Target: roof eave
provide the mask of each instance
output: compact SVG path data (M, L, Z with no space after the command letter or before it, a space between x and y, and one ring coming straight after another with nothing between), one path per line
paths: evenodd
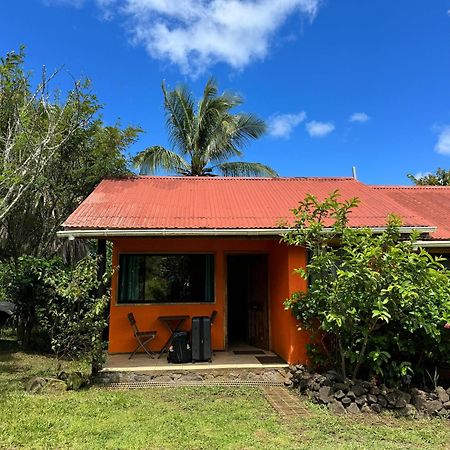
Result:
M131 237L188 237L217 236L280 236L294 230L290 228L252 229L106 229L67 228L57 232L58 237L71 239L78 238L98 238ZM432 233L436 231L436 227L422 226L416 227L400 227L399 230L401 234L409 234L415 231L422 233ZM386 230L386 227L369 227L375 233L381 233ZM332 229L325 229L324 232L328 232Z

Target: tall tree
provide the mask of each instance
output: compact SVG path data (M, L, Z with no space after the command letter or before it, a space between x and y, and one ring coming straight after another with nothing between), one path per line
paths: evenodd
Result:
M167 90L163 81L162 87L167 127L172 150L159 146L152 146L137 154L134 160L135 166L140 168L141 174L153 174L159 169L185 176L214 176L218 174L225 176L259 176L274 177L278 174L269 166L256 162L229 161L243 156L243 149L249 142L262 136L266 130L265 122L252 114L244 113L232 113L231 111L242 104L243 100L240 96L228 92L218 95L218 88L214 79L209 79L204 89L203 96L197 105L192 94L186 86L180 86L171 91Z
M99 117L100 105L96 97L91 93L89 80L75 81L72 88L64 93L52 88L58 73L47 76L44 69L41 81L35 89L31 89L30 74L24 70L25 56L23 49L17 53L10 53L0 61L0 256L17 258L22 255L30 255L38 257L48 257L57 253L65 241L56 238L56 233L62 222L79 204L103 178L130 175L124 150L135 141L140 130L132 127L106 126Z
M413 176L415 175L409 174L407 175L410 180L416 185L427 185L442 186L446 186L450 185L450 171L446 170L442 168L438 168L435 173L428 174L418 177Z

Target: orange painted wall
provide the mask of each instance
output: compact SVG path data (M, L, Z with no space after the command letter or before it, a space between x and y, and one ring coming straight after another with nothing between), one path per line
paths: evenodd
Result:
M141 330L157 330L158 334L152 346L153 350L159 350L170 335L157 318L162 315L180 314L192 316L210 315L213 310L218 310L218 315L212 329L212 343L215 350L226 350L226 254L247 253L264 253L268 255L269 265L269 316L271 349L290 363L306 362L305 347L307 336L297 330L297 324L290 312L284 310L283 302L293 290L306 288L297 275L292 274L292 269L305 264L305 253L303 249L286 247L276 240L230 239L216 238L200 239L144 238L137 239L121 238L113 241L113 266L117 268L119 253L177 253L200 252L215 253L215 303L193 304L117 305L118 270L113 275L110 320L109 353L124 353L131 352L135 346L134 338L127 319L127 314L132 311ZM185 329L190 329L190 319L185 324Z

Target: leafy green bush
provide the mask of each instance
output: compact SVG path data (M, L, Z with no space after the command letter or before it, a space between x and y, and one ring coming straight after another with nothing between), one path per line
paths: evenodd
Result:
M60 259L47 260L31 257L22 257L17 260L2 264L0 281L6 296L17 305L17 311L20 325L19 336L25 346L32 347L32 335L35 330L44 331L48 338L52 351L60 358L71 358L90 357L94 365L98 366L98 360L102 353L101 342L101 334L106 325L105 310L108 300L107 295L97 296L100 282L97 278L97 258L86 257L73 266L65 266Z
M298 269L297 273L310 282L308 292L296 292L286 302L286 307L291 309L303 327L315 332L328 333L334 346L327 353L333 365L340 369L342 375L355 378L362 371L368 376L374 376L391 383L411 380L411 376L422 377L426 370L450 359L449 330L445 327L450 321L450 272L435 258L424 250L415 246L416 234L405 237L400 234L400 220L395 217L389 217L385 231L375 235L371 229L353 229L348 226L348 216L358 203L357 198L344 202L338 202L338 193L334 192L322 202L309 195L294 211L295 219L294 230L286 235L284 240L291 245L302 245L308 249L310 256L306 269Z

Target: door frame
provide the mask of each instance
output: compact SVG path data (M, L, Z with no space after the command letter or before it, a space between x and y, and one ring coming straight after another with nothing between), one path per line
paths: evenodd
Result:
M266 257L267 273L267 281L266 285L267 291L267 300L265 305L266 311L267 332L268 338L268 350L272 349L271 313L270 302L271 304L270 291L270 252L264 251L246 251L242 252L238 251L232 251L228 252L224 252L224 265L223 263L224 271L224 345L225 351L229 351L228 330L228 256L256 256L260 255Z

